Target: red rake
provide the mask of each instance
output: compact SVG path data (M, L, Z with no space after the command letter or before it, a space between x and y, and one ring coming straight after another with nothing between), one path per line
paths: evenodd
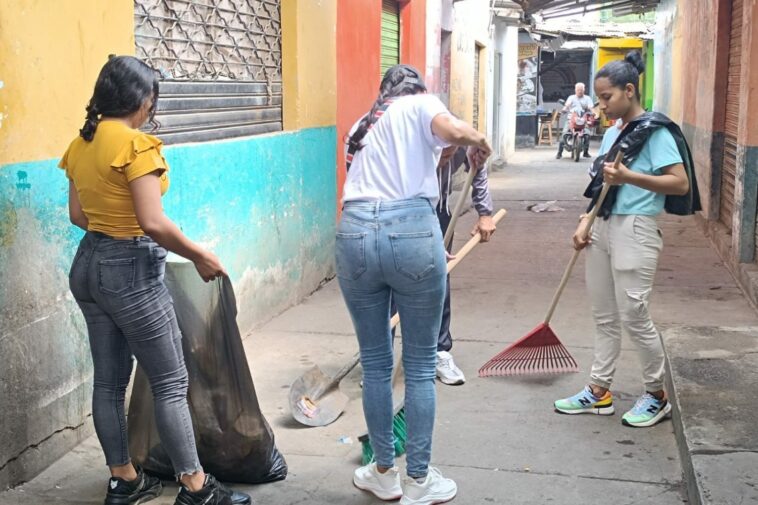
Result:
M544 321L528 334L506 348L487 362L478 371L479 377L579 372L577 363L550 327L549 323L579 255L582 250L575 250L556 291ZM608 184L604 184L600 196L589 217L585 233L588 235L610 187ZM617 168L623 156L623 150L619 150L613 165Z

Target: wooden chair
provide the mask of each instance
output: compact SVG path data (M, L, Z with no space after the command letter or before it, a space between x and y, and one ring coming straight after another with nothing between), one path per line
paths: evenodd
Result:
M545 143L551 146L553 145L553 125L557 125L557 120L561 111L557 108L553 110L552 114L539 117L538 141L538 145Z

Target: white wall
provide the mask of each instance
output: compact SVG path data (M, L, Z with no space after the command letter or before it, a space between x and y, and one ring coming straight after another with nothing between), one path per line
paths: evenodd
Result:
M490 112L488 122L488 131L492 132L493 147L496 149L495 158L506 162L515 151L516 121L516 101L518 60L518 48L519 38L518 27L496 19L494 28L490 64L490 88L494 91L488 94L487 108ZM500 53L502 57L499 80L494 74L495 64L495 53ZM495 103L496 93L494 88L498 80L501 86L500 101L499 105ZM494 114L498 115L499 132L493 131Z

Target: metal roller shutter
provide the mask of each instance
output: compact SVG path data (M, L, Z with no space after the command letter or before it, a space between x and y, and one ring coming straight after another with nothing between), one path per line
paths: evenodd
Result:
M205 141L259 134L282 130L281 26L280 0L250 0L231 2L227 0L134 0L135 54L161 72L162 77L156 119L161 125L157 133L166 144Z
M400 45L400 30L399 7L396 0L383 0L382 5L381 30L381 56L380 81L389 68L399 63Z
M738 125L740 110L740 85L742 40L743 0L733 0L732 8L727 85L724 152L722 162L719 219L730 231L732 227L732 218L734 211L734 202L736 171L736 160Z

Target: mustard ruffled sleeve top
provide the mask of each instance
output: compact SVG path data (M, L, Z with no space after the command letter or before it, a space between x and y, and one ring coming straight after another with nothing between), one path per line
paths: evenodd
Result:
M145 235L138 223L134 209L129 183L137 178L154 173L160 177L162 195L169 187L168 166L161 153L162 142L157 138L134 129L119 121L106 120L99 123L93 139L89 142L80 137L72 141L59 164L75 187L84 213L88 219L88 230L100 232L113 237L129 237Z

